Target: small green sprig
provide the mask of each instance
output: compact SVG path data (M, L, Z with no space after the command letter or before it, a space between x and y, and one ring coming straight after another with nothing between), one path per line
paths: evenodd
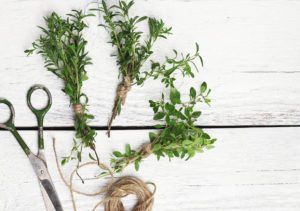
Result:
M125 104L126 97L133 84L140 84L146 79L141 77L141 69L144 64L153 53L152 48L156 41L160 38L166 39L169 34L171 34L171 28L165 26L165 23L161 20L159 20L145 16L140 17L140 16L131 17L129 13L130 10L134 4L133 0L127 2L127 1L120 0L118 3L111 6L107 5L105 0L102 0L99 10L102 12L105 24L99 24L109 31L110 39L110 43L117 49L116 54L112 55L117 58L117 64L119 67L119 74L122 78L122 82L119 84L114 104L112 111L112 115L108 124L108 135L109 135L113 120L120 114L122 105ZM143 21L148 21L149 35L147 39L142 41L142 36L146 33L139 31L137 25Z
M119 173L123 171L129 164L134 163L136 171L138 170L142 160L152 154L155 154L158 160L162 157L168 157L170 160L175 157L187 160L195 156L196 153L201 153L205 149L211 149L216 139L212 138L200 128L196 127L195 123L201 115L201 111L197 110L196 107L199 103L205 103L209 105L210 101L209 97L210 89L207 88L207 84L203 82L197 91L194 87L190 87L189 98L188 102L183 102L181 98L181 94L175 87L170 87L170 94L167 100L163 94L161 101L149 101L150 105L154 112L153 120L160 120L163 124L159 124L154 127L161 129L159 133L149 132L149 143L145 144L140 150L132 150L128 144L124 153L117 151L113 152L113 157L111 160L111 165L115 172Z
M203 67L203 60L200 54L199 46L197 42L196 44L196 50L194 54L187 54L185 55L182 53L179 54L176 50L173 50L175 56L171 57L166 57L164 62L160 63L155 61L151 61L151 67L150 71L147 71L143 72L144 76L138 81L138 84L143 84L145 80L149 78L153 78L155 80L159 78L161 78L161 82L167 87L174 87L174 83L176 79L173 73L177 71L181 72L183 77L189 77L194 78L195 74L193 70L195 69L198 73L199 69L195 62L198 58L200 62Z
M46 25L45 27L39 27L42 31L42 33L38 39L32 44L32 48L24 51L29 55L35 52L41 55L44 59L45 66L47 70L53 73L64 82L64 87L62 91L70 97L70 103L73 107L75 114L75 121L74 125L76 132L76 139L80 140L80 142L74 141L74 146L71 151L70 155L62 160L63 164L73 159L77 159L80 163L82 148L85 147L90 147L95 153L98 160L98 157L94 145L96 133L92 128L88 126L88 122L95 117L88 113L87 105L88 103L88 97L82 91L83 82L89 79L88 78L86 70L86 66L92 64L91 60L86 49L87 42L84 38L82 33L84 29L88 27L84 20L87 16L92 16L83 14L82 11L72 10L71 14L67 14L67 18L63 18L54 12L50 16L44 17Z

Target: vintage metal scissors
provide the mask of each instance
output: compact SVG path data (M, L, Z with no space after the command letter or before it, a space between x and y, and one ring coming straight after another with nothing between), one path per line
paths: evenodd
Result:
M35 173L38 178L42 194L45 204L47 211L63 211L61 204L56 191L49 173L47 167L47 163L45 157L44 150L43 127L43 121L46 114L49 110L52 104L52 99L50 91L44 86L40 85L35 85L28 90L27 97L27 103L29 108L35 115L37 119L38 125L38 151L37 155L33 154L33 153L19 134L14 124L15 114L14 108L12 104L8 100L4 99L0 99L0 104L4 104L8 106L10 110L10 116L8 120L4 123L0 124L0 128L6 129L12 133L27 156L33 168ZM48 101L46 106L42 109L38 109L34 108L31 102L31 97L34 91L39 89L45 91L48 97Z

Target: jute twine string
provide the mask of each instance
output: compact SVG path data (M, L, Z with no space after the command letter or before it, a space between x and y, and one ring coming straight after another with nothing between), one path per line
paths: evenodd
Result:
M74 211L78 211L77 210L74 193L86 196L97 196L106 193L104 199L97 203L92 210L95 211L100 205L104 205L105 211L125 211L121 198L125 197L131 194L136 195L138 200L132 211L151 211L153 206L154 200L154 195L156 191L156 184L149 182L146 183L139 179L135 177L131 177L129 176L120 178L116 182L113 173L105 164L101 163L98 166L98 162L88 162L80 165L74 170L72 172L68 182L65 178L63 174L59 163L55 145L55 139L53 139L53 148L55 156L57 168L58 168L59 174L64 183L69 189L71 195L72 203ZM93 193L89 193L78 190L73 187L73 181L75 173L80 169L87 166L92 166L90 165L95 165L109 172L110 176L110 180L106 186L97 191ZM153 185L153 190L152 192L148 189L147 185Z
M121 101L122 105L124 105L126 101L126 98L128 93L131 89L131 80L130 76L125 76L123 79L122 83L118 85L117 91L117 95Z
M79 104L73 104L73 109L76 115L83 114L84 113L84 109L82 105L83 104L77 103Z
M128 92L131 90L131 80L130 76L124 76L122 82L118 85L117 90L116 97L114 103L113 109L112 110L112 114L108 124L108 131L107 133L110 138L110 133L112 125L113 120L116 118L118 111L118 104L120 100L122 105L124 105L125 104Z
M156 190L156 188L155 184L151 183L146 183L153 185L154 189L153 192L149 191L147 186L144 182L139 179L135 177L124 177L113 183L113 185L108 189L107 194L103 203L106 211L125 211L125 209L121 200L121 198L125 197L131 194L137 195L138 203L134 206L133 211L151 211L153 206L154 199L153 197Z
M149 156L153 153L152 148L152 144L151 143L147 143L149 144L145 144L142 148L141 151L142 153L144 158L148 157Z

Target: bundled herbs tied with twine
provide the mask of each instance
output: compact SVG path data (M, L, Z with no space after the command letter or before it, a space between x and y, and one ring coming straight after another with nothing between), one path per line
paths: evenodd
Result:
M139 85L143 83L140 70L149 57L152 53L152 47L158 38L165 38L171 32L171 28L166 27L163 21L145 16L141 17L137 16L130 18L129 11L135 2L130 0L128 4L126 1L119 1L119 4L108 7L105 1L103 0L99 10L103 13L105 24L99 24L108 30L111 38L111 44L117 48L116 57L120 75L122 77L122 81L118 86L111 117L108 124L108 136L114 119L121 111L121 106L125 104L127 94L130 90L132 85L135 84ZM150 33L149 37L143 44L141 41L142 32L137 30L137 24L147 20L148 22Z
M201 153L205 149L211 149L216 139L212 138L205 132L195 125L201 114L201 111L197 110L196 106L201 103L205 103L209 105L210 101L209 97L210 89L207 88L207 85L204 81L198 89L191 87L189 93L189 100L185 102L182 101L180 92L175 87L171 87L169 96L167 100L163 93L161 101L149 101L150 105L154 112L154 120L162 121L162 123L155 126L157 129L161 129L158 133L150 132L149 135L149 142L144 144L139 150L133 150L130 145L126 145L125 152L113 151L113 157L111 160L111 164L114 171L120 173L130 164L134 163L136 171L139 167L142 160L152 154L156 155L158 160L162 157L168 157L170 160L175 157L187 160L195 156L196 153Z
M162 100L156 102L150 100L150 106L154 112L154 120L160 120L164 123L155 126L162 131L156 133L150 132L149 137L150 141L143 146L140 150L133 150L130 145L127 145L124 153L118 151L114 151L111 163L114 172L122 172L129 164L134 163L137 171L142 160L152 154L156 155L158 159L165 156L170 159L174 157L189 159L194 156L198 152L203 152L204 148L211 149L216 139L211 138L206 132L194 125L202 113L195 108L199 103L203 102L209 105L210 101L209 96L210 90L205 82L197 89L190 87L189 99L186 103L182 101L180 92L175 86L176 76L176 72L180 72L183 77L189 77L193 78L195 75L194 70L198 71L196 60L198 59L203 67L203 61L199 51L199 46L196 42L196 50L194 53L185 55L173 49L173 56L166 56L164 62L150 61L150 66L148 71L141 71L149 57L154 53L152 49L156 41L160 38L167 39L167 36L171 34L172 27L166 27L164 21L144 16L141 17L137 16L131 17L129 12L134 4L134 0L128 1L119 0L117 4L110 6L107 5L105 0L102 0L99 11L103 14L104 24L99 24L109 31L110 38L110 42L116 49L115 55L119 69L119 75L123 79L118 86L111 117L108 124L108 135L110 135L110 131L113 121L121 111L121 107L125 104L126 97L128 93L133 85L143 85L146 80L150 78L155 80L160 79L162 84L170 89L170 94L168 100L162 93ZM142 37L145 33L138 30L138 24L148 20L149 35L147 40L141 41ZM103 176L108 173L103 172Z
M45 27L38 27L42 30L42 34L32 45L33 48L24 51L29 55L35 52L43 56L46 69L54 74L59 78L63 80L64 84L63 92L68 95L75 114L74 117L75 121L74 125L76 130L76 139L74 139L74 145L69 156L63 158L62 163L63 164L71 160L76 159L81 163L81 156L83 147L89 147L93 150L99 164L99 159L95 147L95 141L96 131L87 125L89 121L95 117L88 113L87 107L88 101L88 97L82 91L83 82L87 80L88 78L86 70L86 66L92 64L86 48L87 43L82 34L83 30L88 27L83 20L87 17L92 15L85 15L82 11L72 10L72 12L64 19L54 12L49 16L44 18L46 25ZM93 158L93 157L90 153L90 157Z
M171 34L172 27L166 27L164 21L144 16L141 17L137 16L131 17L129 13L130 10L134 4L133 0L128 2L120 0L118 4L110 6L107 6L106 1L104 0L100 6L100 10L103 14L105 24L99 24L109 31L110 38L110 42L116 49L116 54L114 55L117 59L117 64L119 67L119 75L122 79L121 83L118 85L114 104L111 117L108 124L108 136L110 136L110 132L113 121L116 117L121 112L121 108L124 104L128 93L133 85L143 85L148 78L157 79L162 77L162 82L167 86L173 86L175 78L171 76L174 71L180 70L184 76L188 76L195 77L191 69L191 65L197 68L194 62L195 59L199 58L202 64L202 59L199 53L199 48L197 43L197 52L193 55L188 54L186 55L180 54L174 49L174 57L166 57L165 62L161 63L154 61L150 61L151 65L148 71L141 71L150 56L154 53L152 49L156 41L160 38L167 39L167 36ZM138 30L137 24L146 21L148 21L149 34L147 39L142 42L141 38L144 32Z

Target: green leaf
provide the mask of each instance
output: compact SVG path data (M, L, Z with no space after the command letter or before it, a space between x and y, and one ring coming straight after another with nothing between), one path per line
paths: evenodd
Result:
M187 146L192 144L194 143L190 140L185 140L181 143L185 146Z
M199 52L199 45L200 44L196 43L196 52Z
M82 77L82 81L85 81L89 79L87 75L85 73Z
M213 149L214 147L214 145L206 145L206 147L205 145L206 149L210 150L208 149Z
M114 151L113 154L114 156L120 158L118 157L123 157L122 153L118 151Z
M125 154L128 156L132 155L131 154L131 147L128 143L125 148Z
M140 160L136 160L134 163L135 169L137 172L139 170L140 164Z
M162 148L161 144L154 144L153 148L152 146L152 151L155 152L161 149Z
M153 126L157 129L160 129L164 127L163 125L159 124Z
M190 97L193 99L195 99L196 95L196 91L192 86L190 89Z
M203 133L202 136L202 138L206 139L210 139L210 138L209 134L205 133Z
M149 18L146 16L145 16L138 18L139 19L135 22L137 23L141 22Z
M91 154L90 152L89 154L89 158L92 160L96 161L96 160Z
M157 138L157 134L153 132L149 132L149 136L150 142L152 142Z
M61 160L61 165L65 165L67 161L67 158L65 158Z
M196 118L200 117L201 113L200 111L195 111L197 112L193 112L192 117Z
M207 89L207 83L205 82L204 81L201 85L200 89L201 93L205 93L205 92Z
M119 97L117 105L117 112L119 116L121 112L122 102L121 104L122 101Z
M180 93L177 89L173 88L172 88L170 92L170 99L172 103L172 104L176 105L174 104L179 104L181 103L181 99L179 98L181 98Z
M79 150L77 153L77 158L80 163L81 161L81 152Z
M163 112L159 112L155 114L153 118L155 120L159 120L165 117L165 113Z

